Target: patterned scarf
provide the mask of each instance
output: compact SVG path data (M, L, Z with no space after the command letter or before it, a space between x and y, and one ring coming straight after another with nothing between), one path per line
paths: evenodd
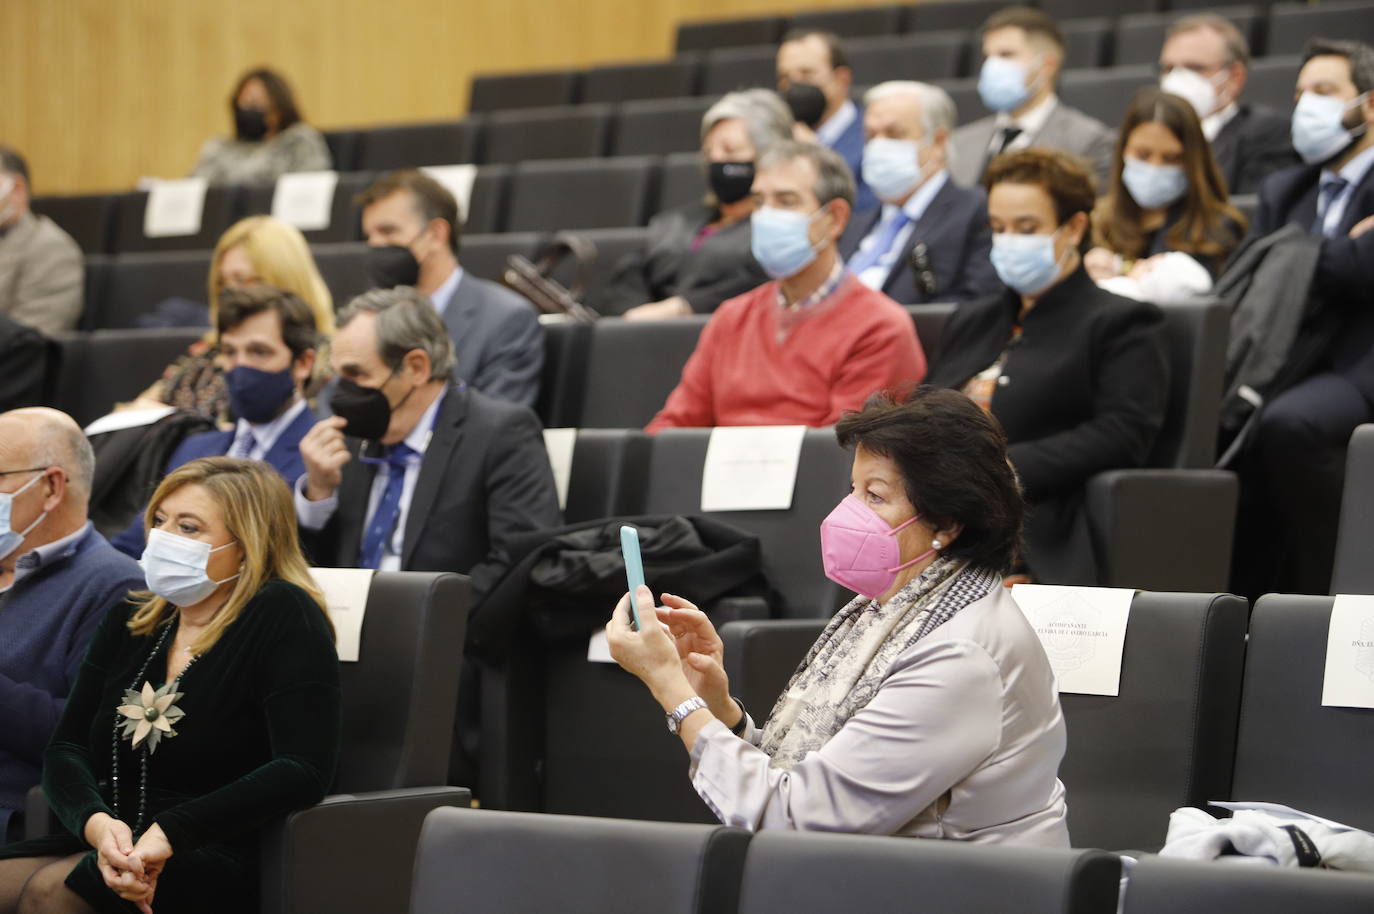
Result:
M836 614L808 653L782 694L763 728L760 746L771 758L771 767L789 769L829 741L855 713L870 703L896 658L920 639L972 603L987 596L1000 581L996 572L970 566L962 560L942 556L884 604L859 595Z

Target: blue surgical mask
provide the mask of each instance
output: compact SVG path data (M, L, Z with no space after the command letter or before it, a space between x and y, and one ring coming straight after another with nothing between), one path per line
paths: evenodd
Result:
M861 171L864 183L868 185L881 200L895 202L914 189L926 177L927 171L920 166L918 158L922 145L919 141L877 137L868 141L864 148Z
M1029 234L997 233L992 236L991 262L1001 281L1010 288L1023 295L1034 295L1044 290L1054 282L1059 272L1059 261L1053 252L1057 232L1050 234Z
M271 421L294 396L296 391L291 365L278 372L270 372L246 366L238 366L224 375L227 390L234 415L251 423L260 425Z
M1294 148L1306 164L1318 164L1328 161L1350 146L1365 129L1364 123L1353 130L1345 127L1343 121L1346 111L1363 102L1367 94L1363 94L1350 102L1329 96L1324 96L1311 92L1303 92L1294 110L1291 125L1291 137Z
M209 597L219 585L239 577L239 573L217 582L211 579L207 572L209 558L212 553L233 545L234 541L212 548L208 543L173 534L160 529L151 529L140 562L143 568L148 589L171 604L180 607L195 605Z
M1130 195L1141 208L1147 210L1160 209L1171 205L1184 195L1188 188L1188 179L1182 167L1173 165L1154 165L1132 157L1125 157L1122 174L1123 183Z
M980 97L987 108L999 112L1010 112L1022 106L1031 97L1027 68L1021 63L1002 57L988 57L982 65L977 86Z
M48 512L44 510L24 531L14 531L11 526L12 514L12 506L14 498L36 484L43 475L42 470L36 470L36 476L12 493L0 493L0 559L7 557L17 549L28 535L44 520Z
M810 215L763 205L751 215L751 250L755 259L769 276L775 279L782 279L796 275L812 263L826 242L817 247L810 242L809 231L812 220L824 210L823 208Z

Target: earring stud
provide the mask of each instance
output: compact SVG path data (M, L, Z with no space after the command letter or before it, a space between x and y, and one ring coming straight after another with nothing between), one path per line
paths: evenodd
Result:
M938 538L931 541L931 548L938 550L943 547L941 542Z

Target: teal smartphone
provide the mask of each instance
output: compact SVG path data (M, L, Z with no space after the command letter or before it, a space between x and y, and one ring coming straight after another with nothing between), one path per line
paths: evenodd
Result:
M626 570L630 599L630 614L632 628L636 631L641 630L641 622L637 609L635 597L638 587L645 583L638 533L635 527L624 525L620 528L622 552Z

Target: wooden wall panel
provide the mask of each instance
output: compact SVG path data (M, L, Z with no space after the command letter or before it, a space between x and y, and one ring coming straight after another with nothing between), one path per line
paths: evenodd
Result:
M679 21L778 12L790 7L779 0L0 0L0 141L14 145L29 158L37 193L67 193L128 188L141 176L179 176L189 171L205 138L229 130L226 97L238 73L260 63L280 68L292 81L307 119L323 128L456 117L465 110L469 81L475 73L581 66L604 62L653 59L670 55L674 25ZM862 6L873 0L805 0L806 8Z

